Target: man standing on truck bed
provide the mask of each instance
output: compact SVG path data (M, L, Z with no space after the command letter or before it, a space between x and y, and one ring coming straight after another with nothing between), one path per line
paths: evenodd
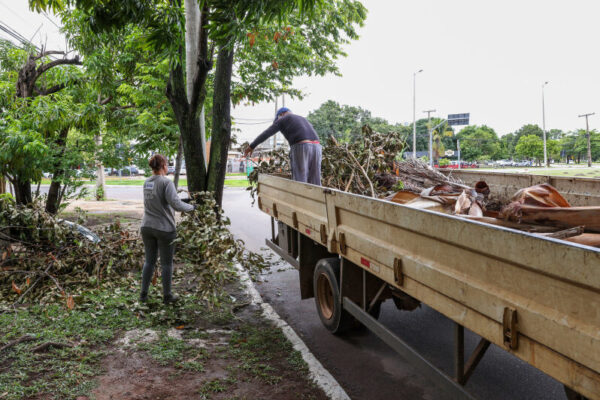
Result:
M281 131L290 145L290 161L292 172L292 179L296 181L305 182L316 185L321 185L321 162L322 152L316 131L307 119L301 116L293 114L288 108L284 107L278 110L273 124L258 136L249 146L244 152L245 157L250 156L255 148L260 144L279 131Z

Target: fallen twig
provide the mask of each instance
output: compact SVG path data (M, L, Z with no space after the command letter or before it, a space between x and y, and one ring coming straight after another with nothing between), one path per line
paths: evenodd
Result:
M20 343L35 340L35 337L34 337L30 335L24 335L19 338L7 343L1 347L0 348L0 352L1 352Z
M585 227L583 226L579 226L577 227L571 228L549 233L541 233L540 235L547 237L559 239L570 238L568 237L578 236L584 233Z
M39 352L43 352L49 350L50 347L59 348L74 347L74 345L69 343L51 342L45 342L33 348L31 351L35 353Z
M36 286L38 282L40 282L43 277L44 276L40 276L33 284L28 287L26 291L22 293L19 297L13 304L13 306L17 304L24 298L26 294L30 291ZM53 262L52 261L44 271L42 275L48 275L48 271L52 266L55 263Z

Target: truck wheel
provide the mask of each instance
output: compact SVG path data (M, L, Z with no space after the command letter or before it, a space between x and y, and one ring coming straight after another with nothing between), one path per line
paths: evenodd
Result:
M318 314L324 326L333 333L340 333L352 327L355 319L346 311L342 309L342 304L339 287L340 263L339 259L335 258L320 259L315 268L313 278L313 285L315 296L315 301Z

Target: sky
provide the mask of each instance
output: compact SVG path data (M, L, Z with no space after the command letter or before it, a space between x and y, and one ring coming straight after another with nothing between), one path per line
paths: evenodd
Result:
M513 132L529 122L542 126L542 85L546 80L545 94L546 128L568 130L585 128L585 121L577 115L592 112L599 113L590 118L590 129L600 127L600 39L597 18L600 13L600 0L519 0L505 0L501 2L489 0L362 0L369 12L364 27L359 29L360 39L346 46L347 57L337 61L342 77L299 77L293 84L307 93L303 100L286 99L286 104L295 114L306 115L328 100L364 108L392 123L412 123L413 103L413 72L423 69L416 77L416 119L425 117L424 110L435 109L434 116L445 118L449 113L470 113L472 125L489 125L500 135ZM56 27L47 17L29 12L26 0L0 0L0 20L37 44L47 42L49 47L64 49L65 44ZM270 123L257 123L273 117L275 105L266 103L253 106L237 106L231 111L241 131L237 136L248 141L268 127Z

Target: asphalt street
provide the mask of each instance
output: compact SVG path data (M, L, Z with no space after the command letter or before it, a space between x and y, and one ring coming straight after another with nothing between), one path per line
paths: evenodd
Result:
M432 382L415 372L413 368L372 333L365 329L338 336L332 334L323 327L318 317L313 299L300 300L298 277L297 271L284 262L275 264L256 286L259 292L290 325L324 366L336 378L352 399L378 400L399 399L442 399L448 397ZM490 400L523 399L566 399L561 384L501 349L492 345L466 385L466 389L476 398ZM453 373L453 322L426 305L412 312L399 311L390 300L383 304L379 321L418 351L423 357L448 374ZM270 218L253 205L248 191L236 188L225 188L223 209L231 221L231 229L237 238L244 240L249 249L267 254L271 251L265 247L265 238L270 237ZM107 188L107 197L116 200L143 200L141 187L112 186ZM466 352L467 357L479 341L478 337L465 329Z

